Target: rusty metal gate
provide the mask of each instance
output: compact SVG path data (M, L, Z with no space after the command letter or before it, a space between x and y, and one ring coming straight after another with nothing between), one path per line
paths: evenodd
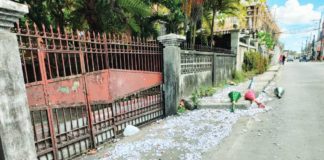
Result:
M26 24L22 28L18 23L15 29L19 45L22 65L33 127L35 143L39 159L53 160L70 159L83 153L90 149L110 140L122 132L127 124L139 125L147 123L164 115L163 95L161 86L162 82L162 49L155 40L148 40L122 35L103 34L78 31L54 31L52 27L39 29L34 25Z

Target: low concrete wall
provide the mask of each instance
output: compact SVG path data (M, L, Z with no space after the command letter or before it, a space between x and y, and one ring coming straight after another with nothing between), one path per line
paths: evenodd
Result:
M190 96L195 89L198 89L204 86L208 87L209 86L215 86L223 81L231 78L233 73L235 70L236 59L236 55L232 54L224 54L220 53L206 52L193 51L181 50L181 69L179 81L180 90L179 90L181 98Z
M195 89L198 89L203 86L212 86L212 72L210 71L204 71L206 72L201 72L192 74L182 75L180 77L180 93L181 97L185 97L190 96Z
M215 60L213 72L214 70L214 76L213 85L217 85L226 80L231 79L234 72L235 72L236 60L236 55L220 54L215 54L214 57L214 62Z

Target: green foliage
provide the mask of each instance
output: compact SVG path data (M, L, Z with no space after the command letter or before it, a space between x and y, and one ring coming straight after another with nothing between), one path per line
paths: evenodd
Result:
M275 45L275 41L272 35L268 32L258 32L258 36L260 43L266 46L267 48L272 50L273 49Z
M146 0L81 0L17 0L22 3L26 2L29 6L30 13L25 17L28 20L36 23L40 29L43 23L48 29L51 24L55 29L57 26L75 30L77 29L82 30L87 30L99 32L115 32L113 33L127 32L146 37L157 35L154 23L158 20L153 18L151 6L153 2Z
M246 72L239 71L235 71L233 74L233 80L235 83L239 83L245 81L247 77L245 73Z
M258 74L264 73L267 69L269 65L269 58L260 54L261 53L253 51L249 51L245 53L244 56L243 66L242 67L243 71L247 72L254 71Z
M196 89L192 94L190 99L191 99L192 102L194 106L198 106L199 104L199 100L200 96L198 91Z
M177 114L178 113L184 113L186 110L184 106L178 106Z
M227 16L233 16L244 15L247 13L245 12L240 12L242 7L241 6L240 0L205 0L204 7L210 15L209 17L213 17L209 20L211 20L210 31L211 29L210 35L212 41L214 34L214 29L215 23L214 23L216 18L218 19L220 23L224 22L224 18ZM207 17L206 14L205 17Z
M197 90L196 90L192 93L192 97L196 97L200 98L210 96L212 96L216 91L217 90L213 87L209 86L210 87L204 86L201 87Z

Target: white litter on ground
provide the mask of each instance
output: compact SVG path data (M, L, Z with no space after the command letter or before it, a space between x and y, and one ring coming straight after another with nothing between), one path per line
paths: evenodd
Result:
M140 131L139 128L136 127L132 125L127 125L123 132L123 135L126 136L131 136L136 134Z
M260 109L254 104L247 110L238 110L234 113L230 113L229 110L223 109L204 109L187 112L179 116L171 116L157 122L142 138L124 142L120 142L114 146L108 149L107 153L108 157L102 158L106 160L125 159L130 160L153 159L158 159L160 158L167 159L197 160L201 159L203 153L216 146L226 137L229 136L233 126L241 116L253 116L258 113L265 112L271 108L267 106L266 109ZM262 103L271 99L267 94L262 92L257 99ZM231 88L226 89L222 95L214 95L214 97L220 97L226 95ZM271 92L272 88L271 84L267 89L266 92Z

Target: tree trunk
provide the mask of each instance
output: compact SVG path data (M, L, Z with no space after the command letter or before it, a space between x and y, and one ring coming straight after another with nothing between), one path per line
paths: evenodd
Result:
M193 31L193 35L192 40L193 38L192 42L193 40L192 45L193 43L193 49L195 49L195 44L196 36L196 32L197 22L194 22Z
M213 45L214 32L214 28L215 22L214 23L215 20L216 10L213 10L212 16L212 20L211 33L210 37L211 37L210 46L212 49Z

